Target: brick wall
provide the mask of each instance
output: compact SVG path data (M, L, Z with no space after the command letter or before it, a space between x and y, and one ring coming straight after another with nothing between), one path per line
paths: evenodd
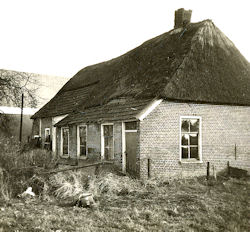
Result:
M151 159L151 176L162 175L183 177L190 176L205 175L207 162L210 161L211 173L213 168L218 172L226 168L228 160L230 165L248 170L250 170L250 107L197 104L177 103L164 101L140 123L140 129L139 133L140 141L140 175L143 179L148 176L148 159ZM179 142L180 140L180 116L200 116L202 121L202 163L186 163L180 162Z

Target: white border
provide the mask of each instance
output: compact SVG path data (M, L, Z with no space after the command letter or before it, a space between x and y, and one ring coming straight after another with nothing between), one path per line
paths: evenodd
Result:
M202 156L202 117L200 116L180 116L179 121L179 159L181 163L203 163ZM181 148L181 138L182 140L181 125L182 119L199 119L200 122L199 127L199 136L198 141L199 145L198 146L199 156L199 160L191 159L182 159Z
M52 141L52 150L55 154L57 150L57 129L58 131L57 127L53 126L57 123L63 119L67 116L69 115L67 113L66 115L62 115L54 117L52 117L52 139L51 137Z
M86 159L88 154L88 148L87 150L88 144L87 146L88 138L87 140L88 134L88 128L86 124L80 124L78 125L77 126L77 158L82 159ZM80 154L80 144L79 129L81 127L85 127L86 129L86 155L81 157Z
M114 123L104 123L102 124L101 125L101 158L103 161L104 157L104 132L103 127L106 125L112 125L113 127L113 158L114 156Z
M137 118L141 121L145 119L163 100L161 99L158 100L155 100L148 105L144 110L137 115Z
M60 144L61 149L60 156L64 158L68 158L69 156L69 148L70 144L69 143L69 139L70 135L69 134L71 133L68 133L68 154L67 155L63 155L63 129L68 129L69 131L69 127L61 127L61 146Z

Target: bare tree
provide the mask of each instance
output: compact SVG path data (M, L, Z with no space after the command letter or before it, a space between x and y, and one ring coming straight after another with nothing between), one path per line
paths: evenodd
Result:
M36 107L37 103L37 100L35 96L35 92L37 88L35 87L34 78L34 74L22 72L0 69L0 105L3 104L14 105L20 107L21 102L21 98L22 92L25 96L25 107Z

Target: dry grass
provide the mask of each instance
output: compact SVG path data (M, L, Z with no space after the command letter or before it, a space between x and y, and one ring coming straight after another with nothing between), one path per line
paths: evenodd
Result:
M54 231L58 230L65 231L249 231L248 209L247 208L250 189L250 184L249 180L226 179L212 180L208 181L204 178L197 178L186 180L173 180L169 181L162 179L149 180L144 182L113 174L107 174L97 177L87 178L86 173L76 172L67 172L53 175L47 182L49 190L45 194L54 194L58 199L48 202L38 198L32 201L26 202L19 200L13 200L8 203L2 202L0 213L0 227L4 231ZM72 195L77 195L81 190L86 191L91 191L98 202L98 208L81 208L73 206Z
M249 231L250 227L249 220L249 206L250 183L249 179L236 179L219 177L217 181L213 180L208 181L204 178L199 178L176 180L169 180L162 178L144 181L132 179L125 176L120 176L101 169L98 176L90 175L86 170L76 171L68 171L50 175L38 175L34 168L46 163L50 166L49 158L44 162L42 155L49 157L48 154L37 151L37 157L34 157L34 152L28 151L24 155L18 151L18 147L11 146L12 150L4 146L5 153L0 153L1 164L0 173L0 231L103 231ZM81 208L74 206L74 202L82 192L89 192L93 194L98 207L92 208ZM28 186L32 187L37 196L33 199L17 199L13 197L23 192Z

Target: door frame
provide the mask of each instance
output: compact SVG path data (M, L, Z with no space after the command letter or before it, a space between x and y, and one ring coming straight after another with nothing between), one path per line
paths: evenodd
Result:
M108 125L112 125L113 127L113 158L114 156L114 123L104 123L102 124L101 125L101 160L104 160L104 126Z

